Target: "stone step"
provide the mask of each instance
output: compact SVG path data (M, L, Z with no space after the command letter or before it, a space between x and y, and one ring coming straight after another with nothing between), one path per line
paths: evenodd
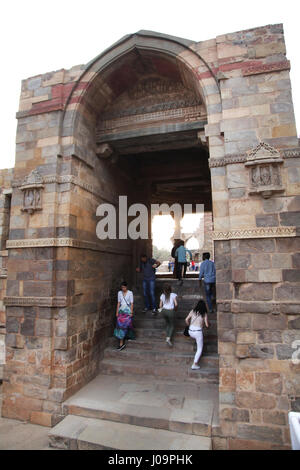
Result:
M181 433L121 423L117 423L100 419L95 419L69 415L52 429L49 434L50 446L61 449L78 450L182 450L211 450L211 438L201 436L189 435Z
M153 377L137 375L110 375L100 374L71 397L63 403L63 413L124 423L197 435L211 436L214 417L218 410L218 386L213 384L177 382L160 378L153 379Z
M135 334L138 339L149 338L165 340L165 333L164 329L158 328L135 328ZM204 330L203 335L204 333L204 342L211 342L217 344L217 334L211 333L211 330ZM176 330L173 338L174 342L180 340L191 339L184 337L183 332L184 327L180 329Z
M147 328L164 330L166 326L166 323L164 319L155 317L153 318L143 318L135 317L133 320L133 324L135 328ZM217 333L217 326L212 323L211 321L211 325L209 329L204 328L203 330L203 334L206 335L207 333L216 335ZM177 318L175 320L175 326L177 330L181 329L183 331L186 325L183 319Z
M103 359L100 364L100 370L101 374L116 375L146 375L149 377L171 380L180 381L211 383L218 383L218 368L203 367L198 370L192 370L189 366L158 365L154 365L151 363L141 361L124 361L119 358L117 359Z
M143 361L143 363L150 363L154 368L158 365L167 365L185 367L189 366L193 363L194 353L192 352L187 353L174 351L170 347L168 351L159 351L155 350L149 351L141 349L135 346L133 340L128 347L121 351L119 351L114 348L106 348L104 354L104 359L116 359L122 361ZM200 360L200 366L215 368L218 368L218 356L212 354L210 355L203 355Z
M170 347L166 344L165 338L161 339L153 338L147 338L145 337L140 339L138 338L135 340L130 342L130 348L132 349L137 348L143 350L168 351L170 351ZM178 337L173 344L172 351L183 352L187 352L194 353L196 349L196 345L194 341L182 335L182 337ZM204 353L210 353L208 352L217 353L217 344L213 343L205 342L203 350ZM108 342L108 346L117 348L118 341L115 337L111 337Z

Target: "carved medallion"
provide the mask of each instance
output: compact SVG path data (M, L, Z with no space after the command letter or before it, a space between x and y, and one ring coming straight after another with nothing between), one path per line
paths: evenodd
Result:
M258 146L249 152L246 159L245 166L249 168L249 176L250 184L249 194L260 194L265 198L271 197L273 193L285 191L282 185L281 172L281 166L283 160L279 151L262 141Z
M22 211L26 211L30 214L37 210L42 210L42 191L44 187L43 184L43 179L37 170L33 170L24 180L20 188L23 192L23 204Z

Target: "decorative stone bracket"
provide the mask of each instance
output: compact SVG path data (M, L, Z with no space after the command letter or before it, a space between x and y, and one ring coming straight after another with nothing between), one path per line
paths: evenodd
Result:
M37 170L33 170L24 180L20 188L23 192L23 204L22 211L25 211L31 214L35 211L42 210L42 189L44 188L43 181L42 177Z
M283 162L280 152L262 141L258 146L248 153L245 166L249 168L249 178L250 182L249 195L261 194L265 199L271 197L273 193L285 191L282 185L281 172L281 165Z

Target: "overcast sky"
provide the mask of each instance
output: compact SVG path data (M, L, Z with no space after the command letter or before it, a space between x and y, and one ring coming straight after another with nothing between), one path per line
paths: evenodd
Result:
M0 29L1 59L2 68L0 76L1 86L1 142L0 169L14 166L16 122L15 115L18 108L21 80L39 74L79 64L86 63L124 35L143 29L153 30L197 41L209 39L224 33L228 33L268 24L284 23L287 54L292 64L291 78L294 102L299 135L300 117L300 92L299 13L296 0L252 0L248 2L240 0L191 0L187 1L177 0L104 0L52 0L48 2L40 0L9 0L1 3L1 25Z

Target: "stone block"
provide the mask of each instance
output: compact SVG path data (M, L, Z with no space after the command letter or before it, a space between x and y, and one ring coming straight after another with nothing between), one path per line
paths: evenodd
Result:
M236 402L237 406L241 408L252 409L274 409L276 406L276 399L274 395L254 392L242 391L236 391Z
M282 340L282 333L281 331L271 330L263 330L258 333L258 341L264 343L280 343Z
M280 395L282 391L282 379L281 374L277 373L263 372L259 372L255 374L256 384L256 389L258 392L269 393Z
M276 350L277 358L280 360L291 360L294 350L290 345L284 344L278 344L280 345L276 345Z
M300 227L300 211L296 211L292 212L291 211L289 212L282 212L279 214L280 218L280 221L281 225L286 226L293 226Z
M275 288L275 300L284 301L290 301L292 298L295 302L300 300L300 290L298 285L297 284L293 285L287 284L285 284Z
M257 269L266 269L271 267L271 255L269 254L262 253L260 254L252 254L251 257L251 265Z
M259 227L275 227L279 225L278 215L276 214L260 214L256 215L256 226Z
M300 237L290 237L292 238L286 237L288 238L278 238L276 241L276 249L275 251L279 253L295 253L300 252Z
M248 371L238 370L236 376L236 382L237 390L240 391L254 391L255 385L255 377L253 372Z
M31 413L30 422L33 424L50 427L52 426L52 414L50 413L39 411L34 411Z
M250 240L244 239L246 240L240 240L240 253L273 253L275 250L275 241L272 239L254 239Z
M280 269L288 268L292 268L292 259L290 254L288 254L274 253L272 256L272 267L275 268L282 268Z
M245 283L247 284L242 284L236 288L236 298L242 300L252 300L254 299L262 301L273 300L273 287L271 283Z
M247 255L237 255L232 257L232 267L235 269L246 269L250 266L251 262L251 255L249 254Z
M34 336L34 332L35 320L32 318L26 318L21 325L21 334L25 336Z
M52 325L51 320L43 319L37 319L36 322L35 334L38 336L43 336L50 337L51 335L52 329Z
M267 424L271 424L284 426L287 424L287 420L286 413L279 411L264 411L263 414L263 422Z
M282 431L280 428L275 428L267 426L261 426L245 424L239 424L237 430L237 437L242 439L251 440L251 439L261 441L265 441L269 442L273 444L283 444Z
M282 279L282 271L279 269L261 269L263 270L259 270L258 277L258 281L263 282L269 282L276 283L281 281Z
M251 331L239 331L237 334L237 344L252 344L256 343L256 333Z

